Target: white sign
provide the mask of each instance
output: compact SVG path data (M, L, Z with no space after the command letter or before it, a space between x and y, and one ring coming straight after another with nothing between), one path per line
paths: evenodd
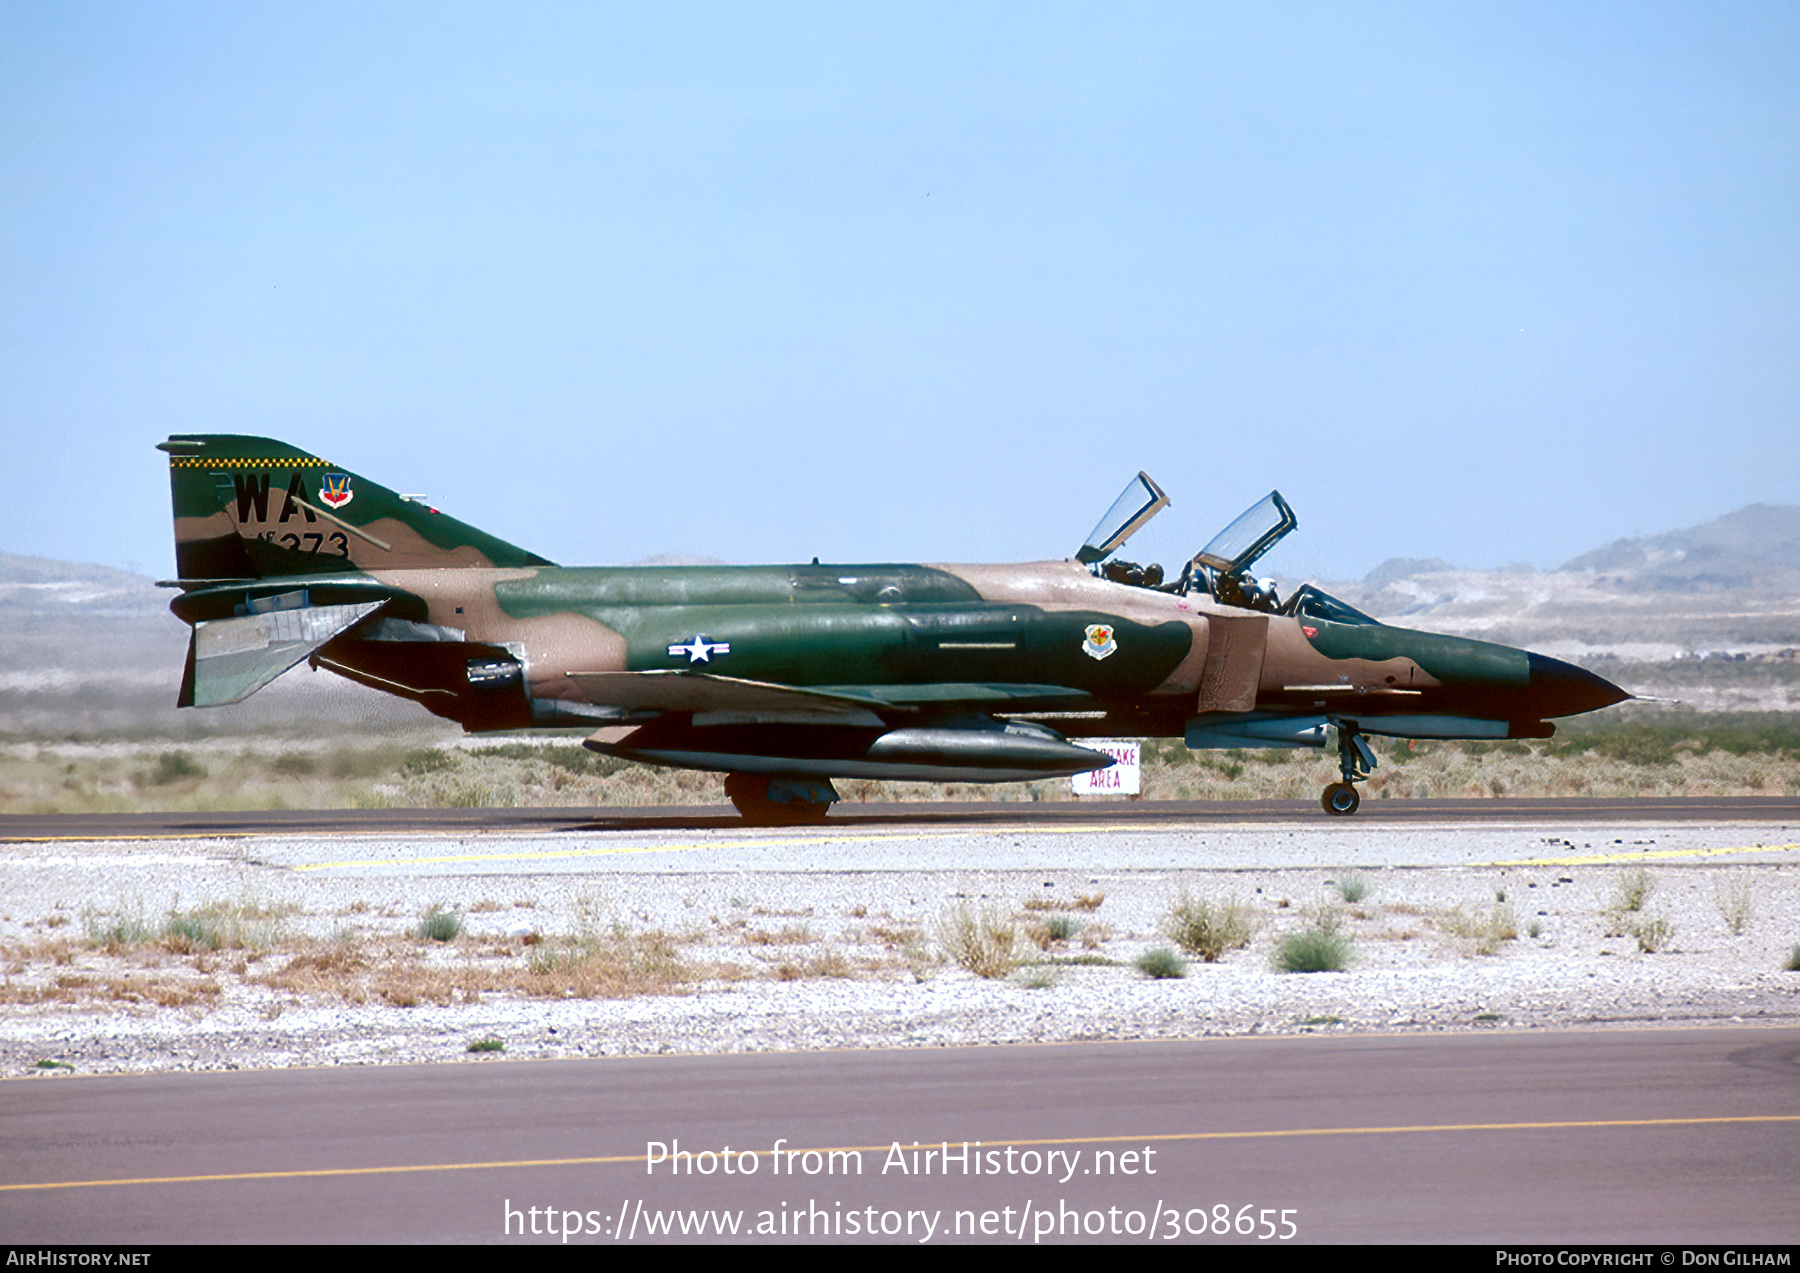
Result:
M1140 768L1140 740L1080 739L1078 745L1106 753L1114 759L1114 766L1071 776L1071 791L1075 796L1107 795L1137 796L1141 791Z

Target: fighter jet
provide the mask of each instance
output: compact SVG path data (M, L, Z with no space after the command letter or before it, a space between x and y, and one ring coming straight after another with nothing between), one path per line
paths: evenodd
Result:
M1114 558L1117 548L1170 502L1147 473L1133 479L1073 558L1011 565L811 564L774 566L562 567L296 447L260 436L176 435L157 446L169 454L178 574L171 610L193 628L178 704L203 708L240 701L302 661L421 705L473 732L557 727L588 731L587 748L635 762L726 773L725 793L751 822L815 821L838 799L832 778L1003 782L1075 775L1113 763L1081 739L1178 736L1197 748L1336 748L1341 777L1321 794L1327 814L1351 815L1375 760L1368 737L1495 740L1551 736L1551 719L1597 710L1632 696L1577 666L1506 646L1384 625L1309 584L1284 599L1250 568L1298 523L1279 491L1259 500L1170 577Z

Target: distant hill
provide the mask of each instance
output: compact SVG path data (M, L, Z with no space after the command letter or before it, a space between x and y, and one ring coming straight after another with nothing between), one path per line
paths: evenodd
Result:
M1440 573L1458 569L1451 562L1438 558L1421 559L1413 558L1390 558L1379 565L1362 579L1362 583L1366 588L1379 589L1396 580L1411 578L1424 574Z
M1650 587L1686 589L1696 587L1743 588L1774 575L1800 579L1800 507L1754 504L1695 527L1649 536L1621 539L1573 558L1560 569L1601 574L1631 575Z
M1647 661L1668 660L1691 650L1771 650L1800 645L1800 507L1752 505L1700 525L1650 536L1622 539L1577 556L1556 570L1542 571L1524 564L1487 571L1462 569L1442 560L1391 559L1357 582L1325 585L1346 601L1391 623L1480 637L1578 659L1600 654Z
M173 591L157 588L152 578L100 565L0 553L0 738L101 737L128 735L195 737L217 734L273 737L388 728L432 721L422 708L301 666L241 704L200 710L175 708L189 631L167 608Z
M85 613L135 613L165 608L170 594L158 591L147 577L106 566L0 553L0 621L6 613L63 614L78 610Z

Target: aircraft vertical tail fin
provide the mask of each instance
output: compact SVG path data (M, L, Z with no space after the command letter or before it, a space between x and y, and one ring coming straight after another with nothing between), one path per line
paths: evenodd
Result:
M551 562L443 514L417 498L406 497L303 450L272 439L238 435L174 435L157 447L169 454L178 578L187 581L277 577L389 568L549 566Z

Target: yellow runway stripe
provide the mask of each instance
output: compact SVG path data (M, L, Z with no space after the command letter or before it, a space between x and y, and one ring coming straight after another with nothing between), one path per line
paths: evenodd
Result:
M1800 850L1800 842L1788 844L1667 850L1635 851L1601 854L1589 854L1561 857L1540 857L1473 864L1485 866L1569 866L1724 856L1742 854L1774 853Z
M1136 1144L1336 1136L1362 1136L1457 1132L1569 1130L1627 1128L1667 1128L1709 1125L1800 1123L1800 1115L1781 1115L1424 1125L1178 1133L968 1142L971 1148L994 1149L1093 1144ZM648 1162L647 1155L634 1155L355 1168L333 1168L101 1180L0 1184L0 1192L98 1187L331 1177L566 1166L633 1164ZM893 1143L865 1146L784 1148L781 1154L888 1153ZM744 1151L760 1158L774 1157L776 1151ZM919 1142L916 1149L937 1149L938 1142ZM961 1141L947 1142L961 1147Z
M375 858L301 864L292 868L300 872L377 866L440 865L466 863L578 859L610 856L787 847L799 845L837 845L915 842L925 840L990 837L1009 834L1050 835L1141 833L1152 828L1137 824L1078 827L995 829L780 838L659 845L560 849L539 851ZM1473 866L1567 866L1800 851L1800 843L1789 844L1644 851L1500 860L1469 864Z
M358 859L296 865L293 869L300 872L388 865L395 866L434 865L463 863L575 859L625 855L730 850L882 843L899 843L926 840L986 837L1010 834L1056 835L1117 833L1144 829L1129 825L1098 825L1090 827L1047 828L994 828L980 830L768 838L763 839L591 848L574 848L521 852L506 852Z

